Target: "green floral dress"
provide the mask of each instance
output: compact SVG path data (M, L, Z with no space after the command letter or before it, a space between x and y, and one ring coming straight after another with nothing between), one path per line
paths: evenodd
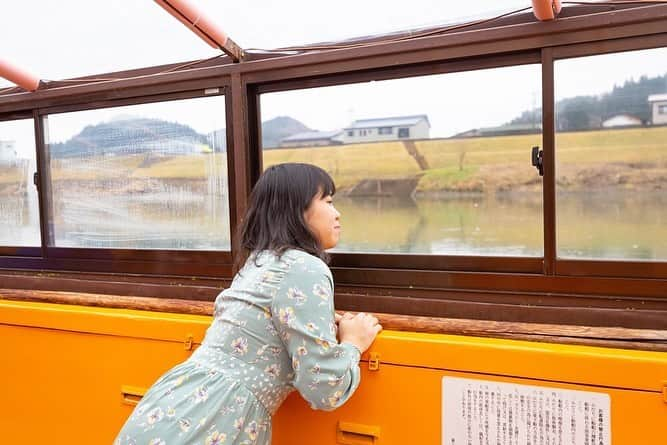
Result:
M271 252L263 252L251 257L229 287L216 298L213 320L201 345L187 361L170 370L153 385L128 419L115 441L115 445L236 444L269 444L271 440L271 418L290 392L296 388L314 409L333 410L351 397L359 383L359 352L354 345L337 342L333 303L333 284L330 270L320 259L298 250L289 250L279 258Z

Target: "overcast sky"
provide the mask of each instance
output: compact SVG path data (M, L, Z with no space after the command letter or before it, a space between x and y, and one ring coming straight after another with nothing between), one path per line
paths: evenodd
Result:
M210 57L218 54L151 0L116 0L112 1L90 0L27 0L15 1L3 0L0 18L0 54L46 79L57 79ZM496 0L468 0L461 2L434 0L413 0L409 3L392 0L338 0L334 2L315 2L302 0L248 0L244 1L190 0L243 48L269 48L333 40L435 24L457 22L468 17L508 11L530 5L530 0L502 0L502 8Z
M150 0L59 0L30 0L14 1L2 0L0 19L0 56L32 72L40 78L52 80L210 57L219 54ZM262 100L263 120L282 115L292 116L313 129L328 130L344 127L351 119L413 114L428 114L432 127L432 136L446 136L471 128L502 124L525 110L539 105L540 94L539 68L528 66L483 72L435 76L307 91L267 95ZM461 2L437 0L413 0L409 2L386 0L319 2L301 0L232 2L219 0L191 0L244 48L269 48L334 40L424 26L464 21L529 6L530 0L468 0ZM662 49L646 54L628 54L584 60L558 62L557 68L557 97L602 93L629 78L636 78L643 74L654 75L667 73L667 50ZM202 112L183 113L179 120L202 132L211 131L220 120L202 118L210 107L202 107ZM61 128L51 130L52 140L61 140L79 132L82 125L95 123L61 119ZM151 110L151 116L176 120L177 108L166 106ZM95 116L103 121L119 113L112 110ZM0 78L0 88L12 85Z

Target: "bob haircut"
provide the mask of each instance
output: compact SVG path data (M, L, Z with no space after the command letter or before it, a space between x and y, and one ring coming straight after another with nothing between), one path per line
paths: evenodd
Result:
M240 233L240 251L235 263L235 270L239 271L253 252L271 250L279 256L289 249L296 249L304 251L328 262L329 256L323 249L313 233L308 229L304 216L313 198L331 196L335 195L335 185L329 174L317 166L301 163L285 163L268 167L260 177L251 193L248 207Z

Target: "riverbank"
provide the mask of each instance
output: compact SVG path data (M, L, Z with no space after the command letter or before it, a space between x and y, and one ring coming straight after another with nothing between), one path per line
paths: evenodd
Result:
M372 189L381 189L380 196L389 189L381 185L404 183L414 188L405 192L406 186L395 188L403 195L436 196L451 193L483 193L541 191L542 179L530 164L530 148L541 143L541 135L521 135L483 138L439 139L414 141L413 148L425 162L420 165L401 141L306 148L268 150L263 152L264 167L283 162L306 162L320 166L332 175L342 195L357 189L372 195ZM667 184L667 126L636 129L559 133L557 137L557 183L560 190L581 190L610 187L632 189L665 190ZM227 182L227 153L217 153L177 156L149 153L118 156L55 159L51 163L51 177L54 184L65 189L86 189L98 182L107 193L122 193L132 189L139 193L146 193L162 184L178 184L198 189L215 177L218 181ZM0 194L11 194L19 183L32 183L25 170L0 167ZM137 182L132 187L128 182Z

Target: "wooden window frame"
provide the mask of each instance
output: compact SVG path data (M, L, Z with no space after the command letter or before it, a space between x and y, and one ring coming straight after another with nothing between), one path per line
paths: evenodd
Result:
M52 233L48 226L52 205L49 194L43 191L50 189L49 165L49 154L44 138L44 118L56 114L144 104L219 96L225 97L226 128L229 128L229 117L230 107L226 95L230 86L224 82L202 82L196 89L171 92L169 86L165 86L163 92L146 96L131 96L114 99L108 99L89 101L74 101L34 109L30 117L34 120L37 157L38 198L40 214L41 247L20 248L16 247L0 247L0 267L5 266L17 269L72 270L86 272L95 272L219 277L223 278L231 275L232 263L231 248L226 250L133 249L69 247L57 247L50 237ZM227 151L227 157L229 194L234 196L233 163L231 150ZM232 202L230 198L230 239L235 230L235 220L232 216ZM218 88L218 93L206 93L205 89ZM230 147L230 137L228 133L227 142Z
M554 255L554 270L556 275L573 276L596 276L641 279L667 279L667 259L655 261L614 260L559 258ZM667 48L667 33L654 35L629 37L624 39L596 42L590 42L553 48L550 54L551 73L553 77L553 64L559 60L565 60L574 58L661 48ZM550 129L551 145L555 145L555 138L554 115L551 119ZM549 181L554 181L552 186L555 194L555 176L553 173ZM549 162L555 169L555 153L553 158ZM555 195L552 199L555 204ZM553 104L551 106L553 114Z

